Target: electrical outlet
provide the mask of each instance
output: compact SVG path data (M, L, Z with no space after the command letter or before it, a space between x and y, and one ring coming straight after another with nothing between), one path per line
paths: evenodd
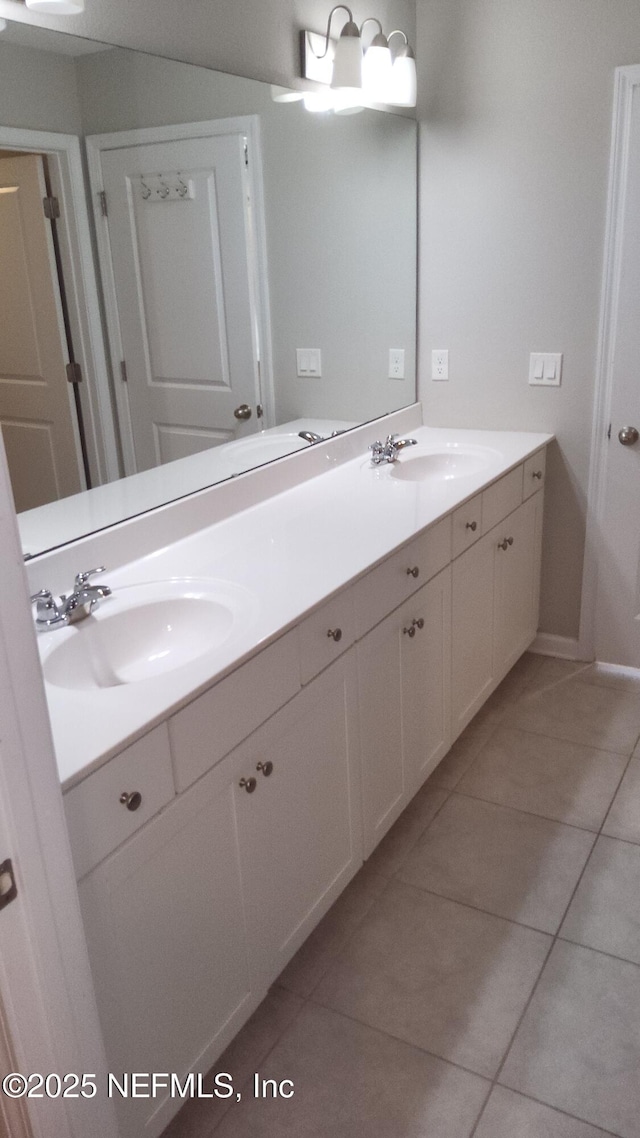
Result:
M448 350L432 350L432 381L447 381L449 378L449 371Z
M389 361L388 378L393 379L405 379L405 354L404 349L399 348L395 349L391 348L389 351Z

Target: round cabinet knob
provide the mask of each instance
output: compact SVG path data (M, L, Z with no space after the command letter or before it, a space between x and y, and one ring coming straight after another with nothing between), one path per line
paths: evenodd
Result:
M411 638L415 637L416 629L415 624L412 623L409 627L405 627L402 632L407 635Z
M542 470L532 471L532 478L538 480L542 480L543 476L543 472Z
M121 795L119 800L121 804L125 805L129 811L136 811L142 805L142 797L141 793L136 791L137 792L123 792Z
M265 777L269 777L272 773L274 768L272 761L266 761L264 762L259 762L256 769L261 772Z
M342 630L339 628L327 630L327 637L333 639L337 644L342 638Z
M424 627L424 618L418 618L414 623L419 630L422 630Z
M473 521L471 522L467 522L465 528L473 532L477 531L477 521Z
M406 572L408 576L412 576L414 579L418 577L420 571L418 566L407 568Z
M618 438L621 444L625 446L631 446L638 442L640 435L638 431L635 427L625 426L618 432Z
M498 548L505 551L507 550L507 548L513 544L513 538L506 538L500 543L498 543Z
M250 419L252 415L252 408L247 404L245 403L238 406L233 413L235 418L242 421L245 421Z
M239 786L244 789L250 794L254 792L256 788L257 784L255 777L251 777L247 779L241 778L239 782Z

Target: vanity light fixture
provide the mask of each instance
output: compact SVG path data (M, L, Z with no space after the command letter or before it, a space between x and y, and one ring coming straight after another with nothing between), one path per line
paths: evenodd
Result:
M302 32L303 77L322 85L324 89L313 91L309 99L305 98L305 106L313 110L333 110L340 113L361 109L365 105L373 103L410 107L416 105L416 80L415 57L405 33L399 29L394 30L389 37L385 36L380 21L374 17L366 18L359 29L347 5L340 4L331 9L326 32L323 36L307 31ZM344 11L347 15L347 20L337 40L330 39L334 13ZM363 31L369 22L377 24L378 30L363 53ZM391 37L401 35L405 42L393 56L390 46Z
M32 11L42 14L55 16L64 15L75 15L83 12L85 7L84 0L25 0L26 7Z

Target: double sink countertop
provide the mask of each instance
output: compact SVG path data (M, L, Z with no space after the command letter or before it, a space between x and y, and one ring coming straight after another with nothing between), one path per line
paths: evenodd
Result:
M39 634L38 638L61 783L65 790L281 635L334 594L552 440L552 434L444 429L419 426L406 432L419 442L403 451L396 463L373 467L366 452L229 517L107 573L100 580L110 585L113 596L102 601L95 615L73 627ZM139 596L171 600L189 593L220 598L225 626L220 644L173 669L131 682L78 680L63 666L68 640L92 634L97 622L118 619L124 642L133 642L145 624L125 608ZM196 619L185 624L185 637L207 636L195 608Z

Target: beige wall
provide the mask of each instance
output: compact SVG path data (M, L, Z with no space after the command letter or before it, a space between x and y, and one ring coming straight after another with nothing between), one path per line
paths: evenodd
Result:
M640 62L640 4L630 0L417 0L421 135L419 356L420 392L430 424L549 430L559 439L552 453L546 516L541 628L551 633L574 638L578 631L593 392L595 377L614 74L615 66ZM528 356L532 350L564 351L564 376L560 390L528 387ZM450 349L450 383L430 382L431 348Z

